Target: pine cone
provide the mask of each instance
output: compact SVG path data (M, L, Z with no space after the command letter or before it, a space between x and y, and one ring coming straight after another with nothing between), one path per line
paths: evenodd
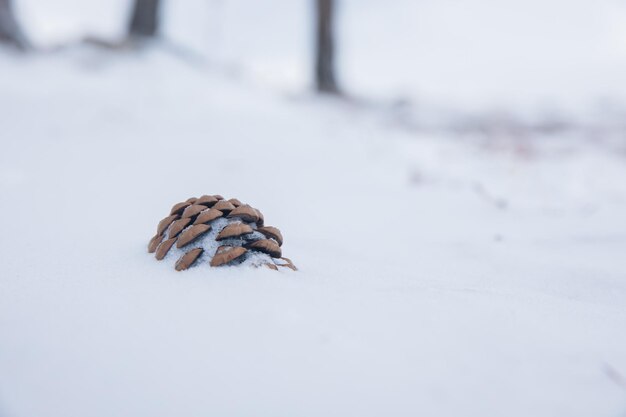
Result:
M298 270L288 258L282 257L283 236L277 228L264 225L264 218L260 211L235 199L225 200L221 195L205 195L199 198L191 198L172 207L169 215L159 222L156 235L148 243L148 253L154 253L157 260L168 258L177 259L174 269L181 271L204 262L213 267L233 265L265 266L275 270L282 267Z

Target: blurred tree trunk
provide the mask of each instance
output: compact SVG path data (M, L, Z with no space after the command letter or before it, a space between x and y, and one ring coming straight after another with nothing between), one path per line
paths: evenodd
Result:
M28 49L29 43L20 28L15 17L11 0L0 0L0 43L8 44L21 50Z
M316 87L319 92L326 93L339 93L339 89L336 81L334 57L335 52L334 23L335 0L315 0L316 4L316 16L315 75Z
M129 37L138 38L148 38L155 37L159 28L159 16L160 0L135 0L130 22L129 27Z

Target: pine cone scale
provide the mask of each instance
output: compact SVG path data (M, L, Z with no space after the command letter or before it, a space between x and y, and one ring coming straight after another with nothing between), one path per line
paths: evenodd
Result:
M155 256L157 260L162 260L167 254L175 242L177 238L172 238L164 241L157 247Z
M238 217L242 219L247 222L252 222L256 223L259 219L259 215L255 209L248 205L240 205L230 212L228 215L229 218Z
M223 228L216 237L215 240L217 241L226 240L224 239L239 237L246 234L253 233L252 227L246 224L240 223L232 223Z
M259 227L257 230L264 235L269 238L275 239L279 246L282 246L283 242L283 238L281 232L277 228L270 226L265 226L263 227Z
M208 207L212 207L218 200L216 197L208 195L204 195L202 196L196 200L195 204L204 205Z
M161 234L156 234L150 241L148 247L148 252L153 254L156 250L158 246L162 241L165 235Z
M248 248L257 250L267 254L275 258L280 258L282 254L281 250L277 243L272 240L268 239L262 239L264 240L259 240L252 243L248 245Z
M177 219L178 219L178 215L170 215L159 222L157 229L157 235L159 235L163 234L168 227Z
M186 245L192 242L211 229L211 225L199 224L198 225L194 225L182 232L178 239L176 244L177 248L181 248Z
M230 213L230 212L236 208L231 202L224 200L220 200L212 207L214 208L221 211L226 214Z
M194 224L207 223L208 223L224 215L221 211L214 208L210 208L201 212L196 219L194 223Z
M189 206L184 210L182 214L182 218L187 218L194 217L201 213L202 211L206 210L206 206L194 204Z
M182 203L175 204L172 208L170 212L170 216L171 215L181 214L185 208L191 205L191 203L187 202L180 202Z
M216 253L211 261L210 265L214 267L223 265L227 264L244 255L247 251L244 247L221 246L217 249Z
M186 253L182 255L176 263L175 268L178 271L186 270L200 257L204 250L201 248L195 248Z
M171 225L169 229L168 237L171 238L178 236L183 229L187 226L188 226L191 221L191 218L181 218L181 219L174 221Z

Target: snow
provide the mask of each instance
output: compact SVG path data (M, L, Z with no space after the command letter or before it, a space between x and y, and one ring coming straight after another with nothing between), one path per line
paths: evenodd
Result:
M0 411L1 417L156 416L347 416L454 416L623 416L626 412L626 161L625 142L573 134L520 140L478 135L461 138L450 133L405 129L389 111L305 95L289 80L279 89L247 62L239 63L245 71L232 73L224 62L199 64L159 48L135 56L76 47L54 54L20 58L3 54L0 60ZM146 253L146 244L173 203L204 194L220 194L246 202L263 211L267 224L280 228L285 238L283 251L301 269L297 272L241 268L195 268L181 273ZM34 0L23 2L24 21L34 18ZM70 22L103 12L101 5ZM50 28L62 40L68 31Z
M253 232L246 236L246 240L242 237L225 239L221 241L216 240L217 235L229 224L237 223L241 223L241 219L237 218L230 219L222 217L214 220L210 223L211 229L201 237L190 243L182 248L177 248L176 245L172 246L163 260L163 263L168 263L171 268L174 268L178 259L191 250L197 248L202 248L203 252L202 258L198 259L194 265L204 263L206 265L214 256L219 247L223 245L227 246L242 247L251 240L259 240L267 238L258 231ZM249 251L244 258L240 259L241 264L252 267L259 267L265 264L275 264L269 255L256 251ZM170 238L169 229L165 234L164 240ZM257 227L256 222L249 225L254 229ZM167 215L170 212L164 211Z

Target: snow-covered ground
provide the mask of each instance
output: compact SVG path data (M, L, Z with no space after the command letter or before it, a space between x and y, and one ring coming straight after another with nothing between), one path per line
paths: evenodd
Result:
M452 138L415 136L345 105L299 97L290 99L200 72L157 52L140 57L108 57L104 64L80 54L2 62L0 113L2 117L0 256L0 390L3 416L220 415L453 415L618 416L626 412L626 388L617 375L626 375L626 192L624 155L601 147L565 139L524 151L484 147ZM203 193L220 193L254 203L286 236L285 252L302 270L297 273L199 268L179 274L146 254L145 245L172 202Z
M159 48L136 56L73 48L57 54L22 58L0 55L0 417L221 416L599 416L626 416L626 153L624 141L576 135L518 140L491 135L463 137L406 128L392 110L316 98L303 93L281 93L259 73L230 77L224 66L191 63ZM146 253L146 244L172 203L203 193L218 193L256 205L285 236L284 252L301 269L298 273L200 267L180 274Z

